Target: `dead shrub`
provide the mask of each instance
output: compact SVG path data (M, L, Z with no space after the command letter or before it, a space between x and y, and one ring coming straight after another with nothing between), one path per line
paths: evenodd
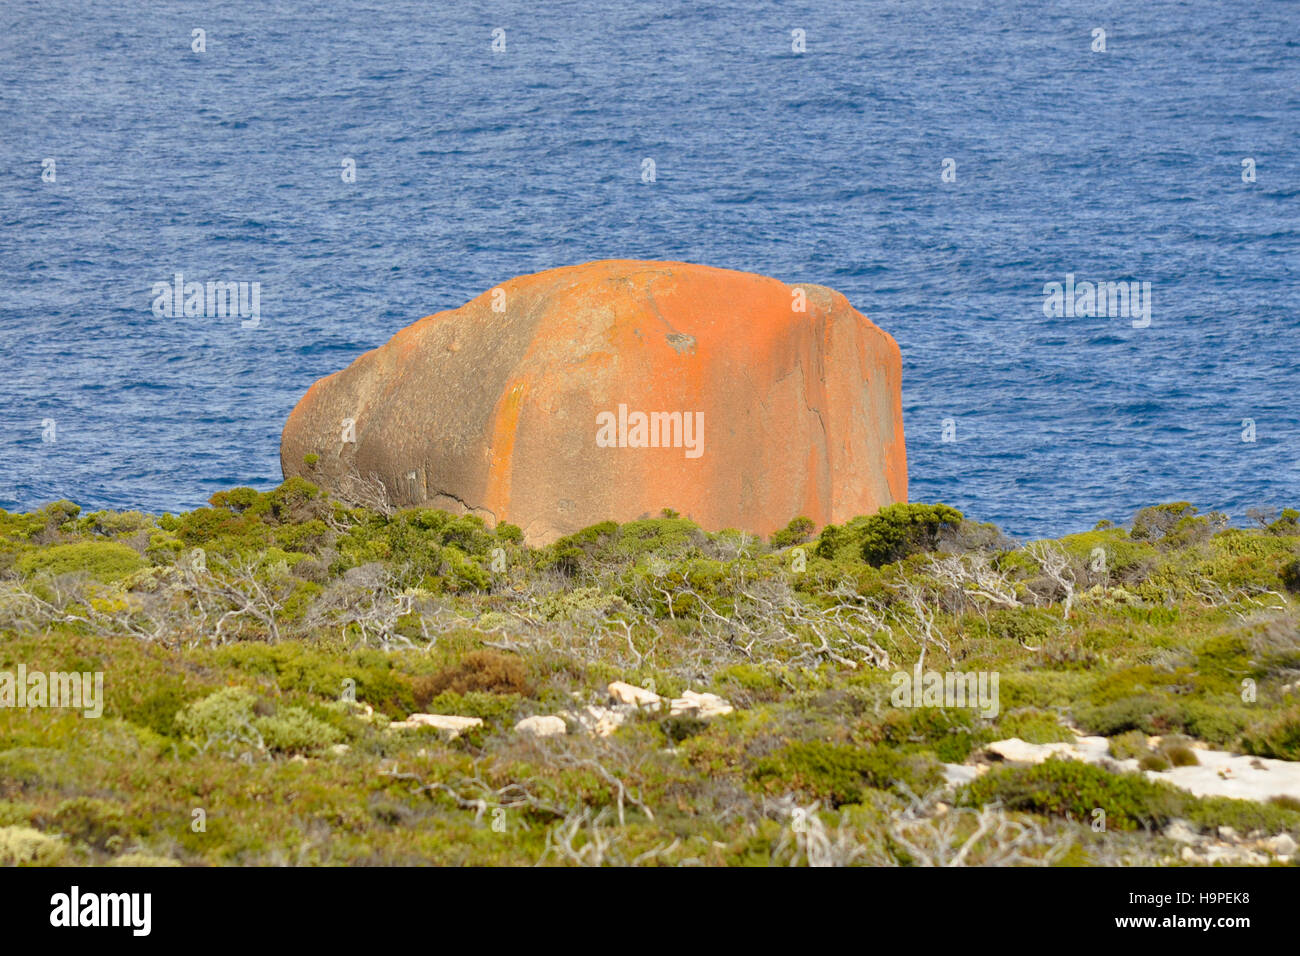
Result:
M479 692L533 696L533 691L528 681L525 666L518 656L491 650L472 651L461 661L434 674L417 678L414 682L414 696L417 704L423 708L434 698L445 692L460 694Z

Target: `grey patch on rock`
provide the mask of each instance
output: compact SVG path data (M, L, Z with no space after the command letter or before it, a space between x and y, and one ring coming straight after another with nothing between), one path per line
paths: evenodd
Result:
M673 332L666 335L666 339L670 345L676 350L679 355L686 354L693 354L695 349L696 341L695 337L687 334Z

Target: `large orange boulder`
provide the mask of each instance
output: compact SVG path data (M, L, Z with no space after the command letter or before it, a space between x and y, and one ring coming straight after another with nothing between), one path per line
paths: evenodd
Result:
M711 530L733 527L768 536L800 514L823 526L906 500L907 478L900 392L901 357L895 341L829 288L685 263L613 260L557 269L512 279L457 309L425 317L335 374L315 382L290 415L281 440L283 475L301 475L335 490L367 481L382 485L393 505L442 508L520 525L529 543L542 544L605 519L626 521L672 508Z

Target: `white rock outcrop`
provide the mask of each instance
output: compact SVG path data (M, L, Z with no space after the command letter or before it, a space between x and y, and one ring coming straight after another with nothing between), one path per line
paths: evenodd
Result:
M724 699L712 693L702 693L686 690L680 698L672 699L670 703L670 714L675 715L688 714L703 718L708 718L732 713L734 708Z
M1197 796L1219 796L1265 802L1276 796L1300 797L1300 763L1216 751L1197 745L1195 751L1199 764L1144 772L1149 779L1162 780ZM1053 757L1105 765L1120 772L1140 770L1137 759L1117 759L1109 755L1109 741L1106 737L1080 736L1073 742L1034 744L1015 738L994 742L984 748L984 754L1006 761L1035 764Z
M1015 738L994 742L984 748L987 754L1006 761L1035 764L1041 763L1050 758L1073 759L1091 763L1097 762L1108 754L1109 745L1106 737L1080 737L1074 742L1057 742L1042 744L1034 744Z
M567 733L567 725L562 717L555 715L536 715L523 718L513 727L516 732L528 734L538 737L547 737L563 735Z
M611 705L590 705L574 711L566 711L559 716L566 722L575 724L586 732L605 737L612 734L638 711L662 711L666 706L669 714L674 716L687 715L709 718L732 713L734 709L729 702L715 694L688 690L679 698L665 698L650 690L622 681L614 681L607 686Z
M473 727L481 726L483 722L482 718L453 715L443 715L414 713L410 715L406 721L388 723L388 730L407 730L418 729L422 727L432 727L448 734L448 739L455 739L463 731Z
M621 681L614 681L609 684L607 689L611 698L619 704L654 709L661 707L662 700L659 695L649 690Z

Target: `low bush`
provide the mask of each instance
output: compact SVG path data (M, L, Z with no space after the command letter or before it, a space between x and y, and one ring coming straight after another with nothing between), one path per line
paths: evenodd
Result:
M492 650L472 651L461 661L434 674L414 679L414 703L423 708L436 696L448 692L460 695L475 692L531 696L533 692L528 680L526 668L519 656Z
M777 794L796 791L829 801L832 806L861 802L867 789L901 791L905 788L921 794L942 782L942 771L934 757L923 754L906 754L885 746L862 748L820 741L805 741L791 744L757 764L752 777L767 792Z
M1052 759L1034 766L997 768L976 779L962 790L959 803L978 806L998 802L1007 809L1068 818L1084 823L1092 823L1097 810L1104 811L1107 828L1123 830L1147 829L1162 826L1178 815L1183 805L1182 795L1167 784L1150 780L1139 774L1114 774L1096 766L1074 761Z
M111 541L82 541L71 543L51 545L37 551L32 551L18 557L16 564L19 571L28 576L44 573L52 575L82 572L99 581L114 582L126 577L144 566L145 562L137 551L125 544Z

